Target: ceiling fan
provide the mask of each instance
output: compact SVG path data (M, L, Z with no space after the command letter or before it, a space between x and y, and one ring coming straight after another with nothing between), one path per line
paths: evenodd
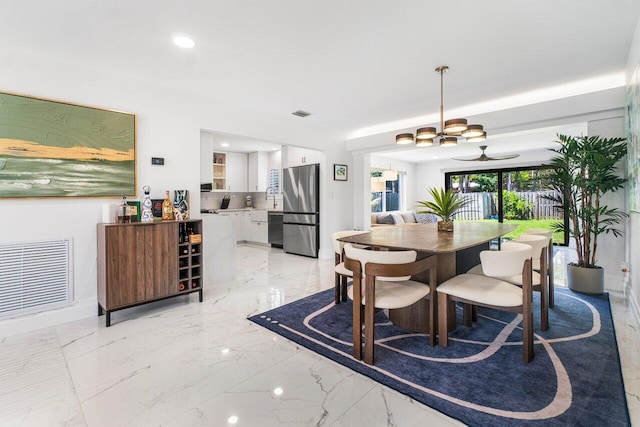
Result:
M487 161L504 160L519 157L519 154L514 154L499 156L494 156L490 157L485 154L485 151L487 147L486 145L482 145L478 147L482 150L482 154L478 157L469 159L458 158L454 158L454 160L465 161Z

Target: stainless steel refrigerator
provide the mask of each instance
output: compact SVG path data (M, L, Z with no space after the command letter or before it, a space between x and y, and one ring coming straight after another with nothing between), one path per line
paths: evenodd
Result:
M288 168L283 170L283 248L285 252L318 258L319 245L319 164L313 164Z

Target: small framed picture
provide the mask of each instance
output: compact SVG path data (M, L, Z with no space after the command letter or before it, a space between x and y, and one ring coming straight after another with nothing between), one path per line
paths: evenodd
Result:
M162 206L164 199L152 199L152 213L154 218L162 218Z
M130 206L131 222L140 222L141 216L141 202L136 200L134 201L127 201L127 204Z
M348 169L347 165L335 164L334 165L334 180L337 181L347 181L348 179Z

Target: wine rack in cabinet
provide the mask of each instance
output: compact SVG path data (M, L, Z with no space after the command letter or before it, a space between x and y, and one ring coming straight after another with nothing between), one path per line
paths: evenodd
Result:
M179 273L178 292L183 293L188 291L191 292L202 289L202 228L201 221L187 221L179 223L179 236L178 259Z
M202 220L188 220L186 221L166 221L120 224L98 224L98 315L106 314L106 326L110 326L112 312L172 297L198 292L200 303L203 299L202 262Z

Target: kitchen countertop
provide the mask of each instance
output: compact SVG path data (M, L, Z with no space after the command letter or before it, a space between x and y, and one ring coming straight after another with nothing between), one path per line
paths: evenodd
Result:
M279 209L257 208L229 208L227 209L202 209L201 212L203 214L217 214L227 212L252 211L262 211L277 212L281 212L283 211Z

